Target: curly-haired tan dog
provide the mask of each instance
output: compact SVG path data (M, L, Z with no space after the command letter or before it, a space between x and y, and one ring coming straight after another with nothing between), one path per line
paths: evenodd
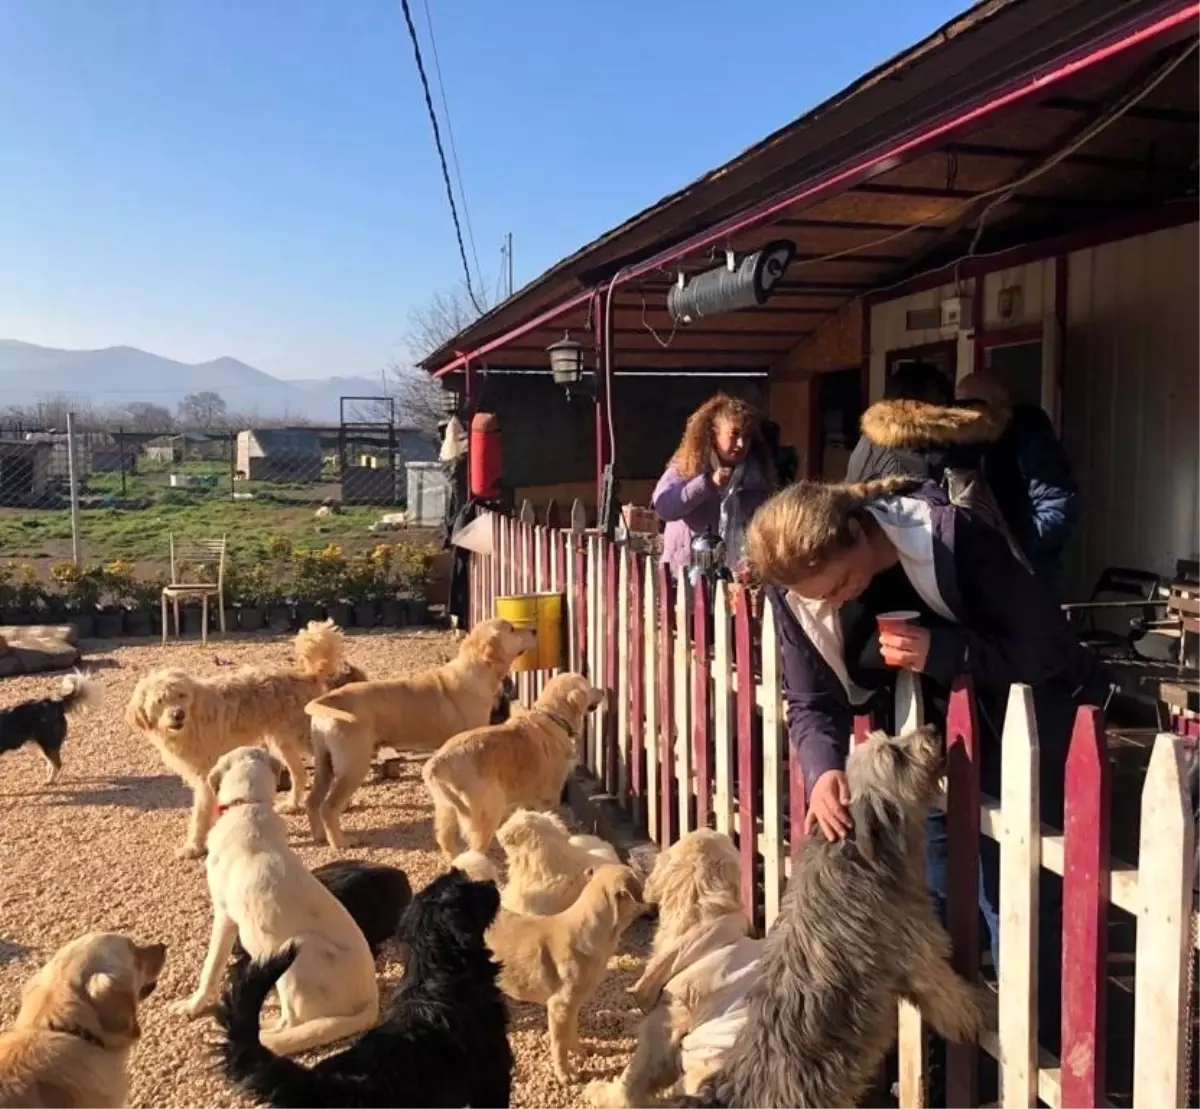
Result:
M477 625L462 641L456 659L441 667L401 679L351 683L312 701L304 709L312 718L312 740L315 764L314 786L307 803L313 839L342 849L350 842L341 829L340 818L351 796L368 774L375 748L384 743L398 750L434 751L453 735L487 724L503 680L516 658L536 644L536 633L502 620L488 620Z
M575 904L563 912L552 916L530 916L501 910L487 934L487 944L501 965L500 988L515 1000L547 1005L551 1054L556 1076L562 1081L572 1080L571 1052L578 1052L578 1020L581 1007L596 994L624 930L644 911L641 884L629 867L609 864L596 868Z
M640 1024L635 1055L616 1081L590 1083L585 1093L592 1105L611 1108L649 1105L653 1094L682 1086L682 1093L694 1093L717 1068L747 1019L749 991L757 979L764 941L750 937L750 925L740 904L740 866L737 851L727 836L703 828L686 835L659 855L644 888L644 902L658 905L659 918L651 960L632 992L646 1015Z
M20 1010L12 1026L0 1035L0 1106L81 1108L127 1106L129 1054L141 1033L138 1020L138 1004L154 991L163 967L166 948L161 944L139 946L125 936L113 933L91 933L66 944L24 985Z
M533 707L514 716L504 724L474 728L449 740L423 767L423 777L434 802L434 830L439 845L451 860L465 849L486 853L500 824L515 807L551 808L558 803L568 774L577 761L578 735L586 714L600 704L606 694L580 675L567 673L550 678Z
M910 998L937 1034L957 1043L976 1039L982 1023L979 992L951 969L949 936L936 917L925 879L925 818L936 794L944 760L942 743L931 729L920 729L893 740L878 732L852 752L847 764L853 832L834 844L817 837L806 841L798 855L780 913L767 938L757 982L751 991L749 1019L716 1075L704 1084L702 1103L767 1108L857 1105L869 1088L897 1033L896 1006L899 998Z
M215 801L206 779L219 757L240 746L265 743L277 751L287 766L291 780L288 810L301 809L308 775L301 757L309 747L309 721L304 709L309 700L341 682L362 679L361 672L344 664L341 631L330 622L312 622L296 636L294 668L247 667L209 677L199 677L180 669L160 669L143 676L135 687L126 710L126 722L153 742L168 768L181 775L193 790L193 806L187 840L179 853L187 858L203 856L208 832L215 815Z
M589 869L608 863L619 864L621 860L613 847L599 837L571 834L558 814L517 809L498 830L496 836L505 852L507 864L507 880L502 893L502 906L514 912L538 915L551 915L562 911L574 903L586 884Z

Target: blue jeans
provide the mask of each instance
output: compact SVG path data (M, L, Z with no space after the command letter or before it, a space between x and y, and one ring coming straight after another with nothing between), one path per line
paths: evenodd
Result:
M933 896L939 918L944 926L947 921L948 871L948 840L946 815L944 811L934 809L928 816L926 822L927 845L926 860L927 883ZM981 857L978 878L978 903L985 930L985 935L993 960L993 966L998 969L999 959L999 922L998 915L988 896L984 880L984 859Z

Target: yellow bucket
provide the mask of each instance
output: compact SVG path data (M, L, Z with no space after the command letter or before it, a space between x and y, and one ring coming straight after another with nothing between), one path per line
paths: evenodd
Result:
M536 629L537 645L517 658L511 669L515 672L556 669L563 666L565 595L561 593L548 592L531 594L503 596L495 597L494 617L508 621L518 628Z

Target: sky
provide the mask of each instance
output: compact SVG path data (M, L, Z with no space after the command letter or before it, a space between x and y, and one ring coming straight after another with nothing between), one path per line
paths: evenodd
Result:
M405 353L411 311L463 280L450 214L399 0L0 0L0 337L77 350L128 344L191 363L231 355L282 378L372 374ZM950 19L966 0L651 0L411 0L439 110L427 11L432 24L480 269L491 294L499 288L501 241L511 231L518 287L591 239L735 155Z

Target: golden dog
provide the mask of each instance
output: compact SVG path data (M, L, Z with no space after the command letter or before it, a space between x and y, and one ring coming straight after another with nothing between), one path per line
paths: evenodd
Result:
M313 839L342 849L348 842L339 820L351 796L367 775L376 746L385 743L399 750L434 751L454 734L486 724L502 682L516 658L536 644L536 633L502 620L488 620L477 625L461 643L457 657L444 666L406 678L352 683L311 701L304 709L312 719L312 740L315 762L315 780L307 805Z
M498 984L512 999L546 1005L552 1060L557 1077L564 1082L573 1080L570 1054L578 1051L578 1020L581 1007L595 995L624 931L643 911L641 884L629 867L608 864L595 869L577 901L564 912L550 916L528 916L502 910L487 934L488 945L502 967Z
M533 708L514 716L504 724L474 728L449 740L424 766L422 775L435 805L434 821L436 841L450 860L466 849L485 853L504 818L516 807L549 808L557 806L568 774L576 762L579 731L587 712L601 704L605 694L579 674L559 674L548 681Z
M193 790L193 806L187 840L178 853L186 857L202 857L215 812L215 800L206 778L222 755L240 746L264 743L277 751L289 770L291 787L287 810L301 810L308 775L301 757L309 747L309 724L304 705L340 682L362 678L361 672L344 664L342 632L330 622L312 622L296 636L294 667L283 671L251 666L214 677L199 678L179 669L159 669L144 676L135 686L125 714L130 726L150 738L168 768L181 775Z
M24 986L20 1010L12 1027L0 1035L0 1106L19 1106L34 1109L77 1109L126 1106L128 1094L128 1061L133 1044L139 1037L138 1004L155 989L166 958L163 944L140 946L119 933L90 933L64 946Z

